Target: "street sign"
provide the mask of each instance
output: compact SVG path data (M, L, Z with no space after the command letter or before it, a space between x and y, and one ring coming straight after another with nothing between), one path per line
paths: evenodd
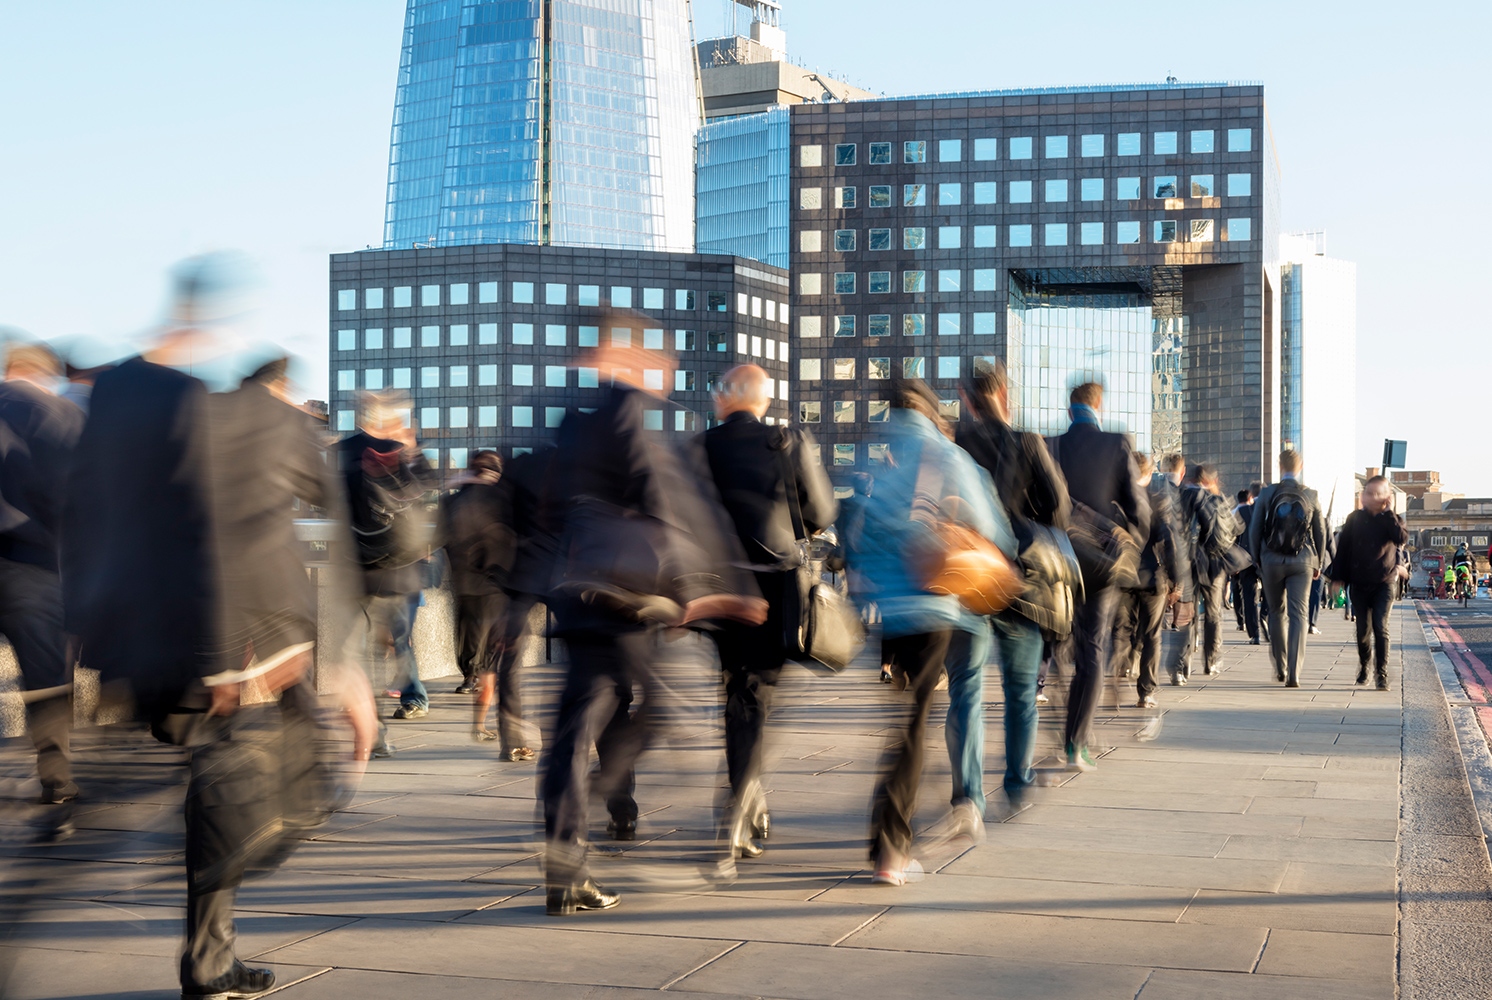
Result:
M1392 468L1406 468L1407 441L1385 439L1383 453L1382 465L1385 470Z

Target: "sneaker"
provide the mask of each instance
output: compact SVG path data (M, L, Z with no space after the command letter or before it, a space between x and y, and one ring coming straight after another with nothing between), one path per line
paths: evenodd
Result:
M1312 635L1317 635L1321 634L1321 629L1317 626L1311 625L1308 630L1308 633Z
M402 705L391 714L394 719L409 720L421 718L427 716L429 713L428 707L416 704Z
M509 761L516 762L525 762L534 760L536 755L532 749L525 747L507 749L504 754Z
M1188 682L1188 674L1183 672L1177 672L1172 674L1171 682L1173 686L1185 686Z
M1049 704L1050 698L1044 693L1038 692L1035 698L1035 703L1038 705L1044 705Z
M381 741L370 749L370 757L373 759L387 759L393 757L395 753L395 747L391 744L385 741Z
M880 885L901 886L911 882L921 881L924 876L924 872L919 862L913 859L908 859L902 867L878 867L872 877L872 883Z
M1082 772L1090 772L1096 770L1096 763L1090 754L1086 745L1075 746L1074 744L1068 744L1066 749L1067 763L1067 769Z
M1144 695L1138 701L1136 707L1143 709L1153 709L1158 707L1157 699L1152 695Z
M888 665L882 665L880 673L880 681L884 684L891 684L893 680L893 675Z
M945 672L940 674L939 680L935 686L935 691L947 691L949 682L948 676Z
M59 805L71 802L77 799L80 791L78 786L73 781L67 781L60 784L43 785L39 803L45 805Z
M473 739L478 742L491 742L498 740L498 734L482 727L475 727L472 731Z
M183 985L181 993L182 1000L208 1000L231 1000L260 996L270 991L275 985L276 977L272 970L264 968L248 968L236 959L228 972L206 984Z
M972 801L966 799L952 805L942 824L941 838L949 840L964 836L976 845L983 844L986 838L984 818L979 812Z

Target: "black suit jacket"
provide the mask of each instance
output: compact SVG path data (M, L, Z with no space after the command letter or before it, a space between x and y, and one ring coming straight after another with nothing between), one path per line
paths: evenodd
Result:
M23 381L13 380L0 383L0 558L41 566L55 571L58 567L58 532L69 464L84 422L83 412L74 404Z
M1137 481L1138 473L1129 439L1121 434L1104 432L1089 423L1075 423L1067 432L1053 440L1053 453L1064 475L1072 499L1127 527L1139 545L1144 545L1149 536L1151 517L1149 500L1145 489Z
M784 454L796 482L795 489L806 532L811 535L834 522L838 506L823 466L812 457L812 437L806 430L769 427L749 414L737 412L703 434L703 445L711 476L751 564L761 570L790 569L800 563L781 460Z

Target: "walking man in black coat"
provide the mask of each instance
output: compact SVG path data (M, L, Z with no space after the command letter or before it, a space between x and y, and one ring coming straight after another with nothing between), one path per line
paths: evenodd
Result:
M1378 475L1368 479L1363 488L1361 509L1352 512L1347 518L1336 547L1336 555L1329 572L1334 582L1348 586L1356 625L1359 666L1356 683L1362 686L1367 683L1370 657L1378 690L1389 690L1388 670L1389 638L1387 617L1394 598L1399 576L1400 552L1409 539L1404 523L1391 508L1391 486L1384 476Z

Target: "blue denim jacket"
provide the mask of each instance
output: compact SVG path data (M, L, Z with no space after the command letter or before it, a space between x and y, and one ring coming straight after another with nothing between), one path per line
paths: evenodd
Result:
M925 451L934 456L942 472L941 496L960 499L957 519L996 544L1006 555L1015 558L1018 548L1007 516L997 499L991 478L967 453L946 439L928 418L907 409L892 409L888 439L890 458L877 476L871 496L867 499L864 532L849 558L874 589L864 596L877 602L883 620L883 635L890 637L950 629L977 632L984 627L984 618L965 609L953 595L935 595L921 588L907 562L906 541L916 528L910 520L914 490Z

